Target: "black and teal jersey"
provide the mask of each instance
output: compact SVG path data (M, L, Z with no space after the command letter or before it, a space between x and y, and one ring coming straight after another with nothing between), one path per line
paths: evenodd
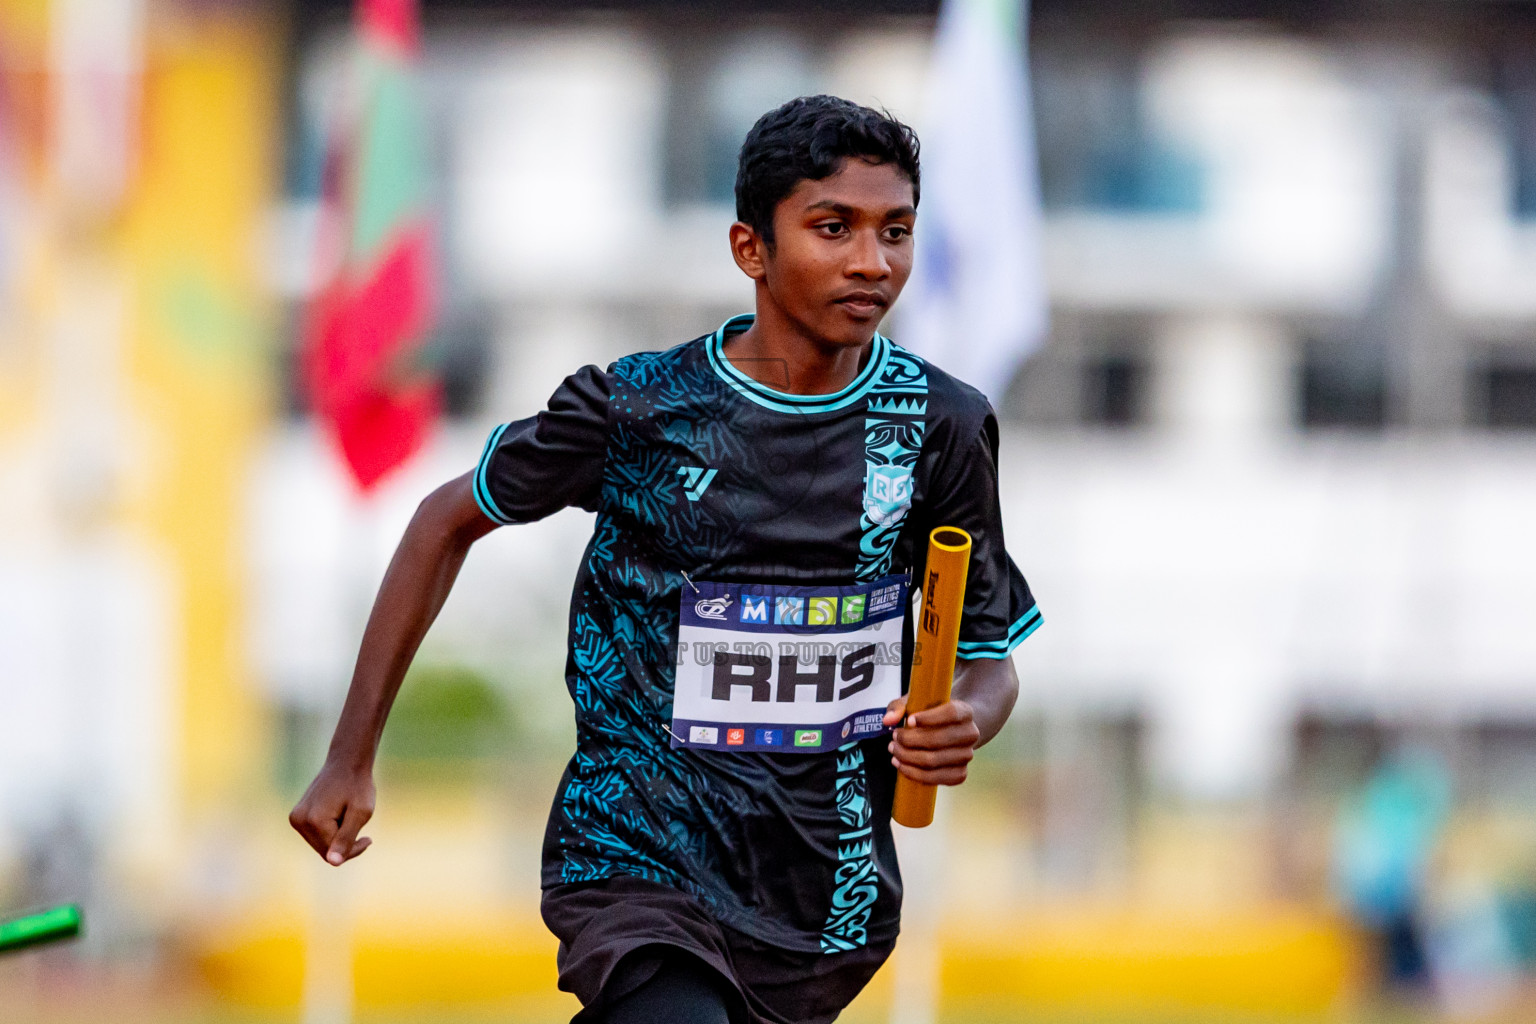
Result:
M742 315L703 337L663 352L631 355L602 370L588 366L567 379L539 415L495 428L475 473L474 494L485 514L501 525L535 520L570 505L596 512L595 529L577 574L571 606L567 684L575 704L577 745L552 807L544 848L544 887L629 874L696 895L723 924L780 948L831 953L895 940L901 887L888 821L894 777L884 735L821 754L673 749L670 731L680 602L696 581L847 586L907 572L921 580L927 535L937 525L959 526L974 538L959 644L962 658L1004 658L1042 621L1028 587L1004 548L997 482L997 424L982 394L876 334L866 363L849 386L831 395L792 395L763 386L723 357L724 340L752 323Z

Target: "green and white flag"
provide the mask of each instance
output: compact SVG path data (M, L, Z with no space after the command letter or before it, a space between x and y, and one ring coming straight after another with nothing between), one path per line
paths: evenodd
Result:
M423 356L435 314L435 275L427 168L425 115L418 96L419 14L416 0L355 0L357 48L353 79L355 106L339 131L327 170L326 199L344 226L345 244L342 265L314 302L306 331L305 370L311 400L332 434L356 483L365 493L422 447L438 416L442 387Z

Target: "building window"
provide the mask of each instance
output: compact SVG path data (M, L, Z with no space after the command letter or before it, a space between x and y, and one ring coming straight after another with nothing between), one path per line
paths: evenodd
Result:
M1385 356L1378 347L1361 344L1330 342L1315 342L1306 346L1299 373L1299 418L1304 428L1379 428L1385 424L1387 417L1387 390Z
M1048 209L1088 209L1115 213L1198 214L1205 206L1205 175L1199 159L1163 138L1144 107L1141 70L1134 53L1075 52L1073 47L1046 43L1036 47L1033 77L1043 200Z
M1112 427L1131 427L1145 422L1148 386L1150 371L1146 361L1130 353L1117 352L1091 357L1085 361L1082 372L1081 419L1085 424Z
M1331 803L1358 789L1369 776L1372 769L1400 739L1395 730L1368 715L1345 713L1331 714L1309 711L1301 715L1295 725L1293 758L1287 786L1293 796L1305 800L1320 800Z
M1499 66L1493 94L1504 111L1508 148L1512 173L1511 212L1518 219L1536 219L1536 61L1526 52L1507 59Z
M1018 714L1000 738L997 761L1003 766L1000 781L1015 788L1014 797L1035 825L1035 880L1057 893L1123 886L1131 871L1137 830L1150 797L1144 765L1146 760L1145 716L1137 709L1055 709ZM999 771L977 763L980 772Z
M1489 806L1526 812L1536 806L1536 723L1528 719L1518 720L1481 721L1472 729L1475 753L1472 790L1475 797Z
M1536 430L1536 363L1495 362L1472 371L1469 404L1473 421L1476 425L1495 429Z
M486 403L486 385L490 377L493 342L493 322L489 311L472 307L465 303L442 320L434 334L428 354L442 383L443 411L447 417L473 417L482 411Z
M818 92L812 49L806 40L787 32L761 32L729 39L706 37L672 40L676 52L667 116L667 145L664 160L664 195L673 205L733 204L737 157L743 139L758 117L792 98Z

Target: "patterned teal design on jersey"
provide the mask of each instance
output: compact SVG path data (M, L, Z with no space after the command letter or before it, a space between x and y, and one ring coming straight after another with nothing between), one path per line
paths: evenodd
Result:
M608 471L610 475L605 480L605 496L614 495L617 504L646 526L655 526L667 522L680 484L676 471L675 460L656 448L637 439L624 423L619 423L613 430L610 438Z
M892 551L912 500L913 476L923 441L927 403L927 374L922 360L894 344L884 370L870 391L866 419L866 473L860 543L856 577L860 581L877 579L889 573Z
M559 801L560 819L580 842L566 846L559 866L562 882L594 881L619 872L679 888L707 899L709 895L674 869L677 850L697 854L705 848L696 823L682 813L669 814L664 821L644 812L642 794L669 799L668 806L687 807L700 783L694 767L675 754L655 709L660 696L635 684L646 677L643 666L665 663L677 615L661 613L645 599L626 598L614 590L649 595L675 594L677 583L622 550L623 535L610 516L601 513L586 555L591 578L604 580L605 599L599 602L592 593L579 594L572 623L571 656L573 667L571 692L582 727Z
M879 885L873 858L873 835L863 753L857 743L851 743L837 750L836 798L838 815L843 827L838 837L837 851L839 863L835 873L831 905L821 938L822 953L844 952L864 947L868 940L867 926L871 911L878 897Z
M677 545L685 538L702 538L707 545L731 527L698 501L716 473L680 474L678 458L724 464L743 458L717 413L720 385L707 364L678 350L627 357L613 366L610 425L601 502L572 609L568 679L577 714L577 746L555 805L556 877L544 883L593 881L621 874L669 885L720 910L719 869L706 834L718 830L718 817L740 818L747 808L730 805L696 758L671 748L669 732L680 573L662 566L692 563Z
M926 400L911 398L882 398L877 396L871 398L868 407L870 413L910 415L915 416L923 416L926 412Z
M873 580L889 573L893 548L913 499L914 474L923 441L927 403L927 374L921 359L893 345L881 375L870 390L865 419L866 469L856 579ZM864 947L868 938L867 926L880 890L874 861L865 765L861 749L852 744L839 749L836 786L837 810L845 828L839 839L835 886L821 941L823 953L836 953Z

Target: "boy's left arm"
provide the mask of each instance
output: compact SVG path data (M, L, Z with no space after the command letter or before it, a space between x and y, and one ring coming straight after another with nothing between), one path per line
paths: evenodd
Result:
M976 749L996 736L1005 723L1018 697L1019 681L1011 658L958 659L951 701L903 720L907 697L903 696L890 703L883 723L894 731L889 749L898 772L920 783L955 786L963 782Z
M914 543L922 543L935 526L954 526L967 532L972 540L951 700L927 711L905 716L906 696L890 703L883 723L893 730L889 749L898 772L914 781L932 785L957 785L964 782L976 749L999 733L1018 699L1019 683L1010 654L1042 621L1027 581L1009 556L1004 542L997 464L999 438L996 417L978 392L971 397L970 412L924 438L925 448L932 441L936 461L923 507L914 506Z

